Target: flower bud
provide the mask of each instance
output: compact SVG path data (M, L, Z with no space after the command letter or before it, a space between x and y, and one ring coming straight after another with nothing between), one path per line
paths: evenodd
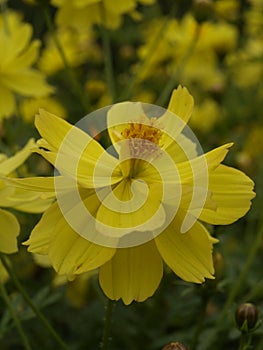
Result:
M239 305L235 312L235 315L236 323L239 329L244 332L247 332L251 330L256 326L258 319L258 309L251 303L244 303Z
M187 350L187 347L181 343L179 342L171 342L169 343L162 348L162 350Z

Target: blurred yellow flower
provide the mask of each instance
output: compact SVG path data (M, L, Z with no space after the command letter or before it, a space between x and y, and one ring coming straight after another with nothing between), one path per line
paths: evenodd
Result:
M20 111L23 118L26 122L30 122L30 123L34 121L34 118L40 107L41 108L46 109L59 116L65 118L67 113L66 112L65 108L58 102L58 100L53 97L43 97L45 98L25 99L23 100L20 107Z
M103 24L112 29L118 28L122 22L122 16L125 14L132 14L136 9L137 3L148 5L153 4L156 0L126 0L124 1L112 0L52 0L52 5L59 7L59 10L57 14L57 22L59 26L68 26L73 27L81 31L86 30L91 24Z
M57 32L57 36L59 37L60 43L63 48L63 51L66 58L71 67L76 67L86 62L99 61L101 60L101 53L96 43L90 28L89 28L82 33L77 33L69 29L59 29ZM51 75L64 68L64 63L52 37L48 36L45 42L45 47L43 50L38 62L38 67L44 72L49 75Z
M26 190L20 189L14 187L6 186L4 180L0 180L0 207L6 207L24 211L36 213L43 212L51 204L51 200L42 198L40 193L30 193ZM14 215L6 210L0 208L0 252L9 254L17 252L17 239L20 229L18 221ZM36 147L35 142L31 138L24 148L8 159L4 154L0 154L0 177L14 175L16 169L29 157L32 152L32 148ZM8 274L0 262L0 282L5 282L8 277Z
M38 40L34 40L30 43L32 35L32 29L31 24L23 23L18 15L12 12L5 13L6 19L5 21L2 14L0 17L0 96L1 100L0 109L0 118L10 116L15 110L16 102L15 95L28 96L44 96L52 92L52 88L46 83L44 74L33 68L30 66L37 60L40 43Z
M56 190L57 201L46 210L40 221L33 230L26 244L30 252L46 255L57 272L70 278L88 271L99 269L99 281L104 292L111 299L117 300L121 298L127 305L134 300L142 301L154 294L161 280L163 272L163 261L183 280L198 283L204 282L206 278L213 278L212 246L217 240L212 237L200 221L212 224L229 224L241 217L250 209L250 200L254 197L253 183L246 175L235 169L221 164L226 155L231 144L226 144L207 153L198 155L192 141L181 132L185 128L193 109L193 98L185 88L179 87L172 95L167 111L161 114L160 118L149 118L140 103L125 102L114 105L107 111L107 129L118 158L109 153L96 141L80 129L45 111L36 116L36 126L43 138L39 142L39 149L35 151L40 154L56 167L60 173L57 177L13 179L10 183L29 190L51 192Z
M202 103L196 106L193 112L193 115L190 122L190 126L194 129L192 130L197 130L205 133L210 131L218 120L220 119L220 115L221 115L220 109L218 105L215 101L210 98L206 98Z

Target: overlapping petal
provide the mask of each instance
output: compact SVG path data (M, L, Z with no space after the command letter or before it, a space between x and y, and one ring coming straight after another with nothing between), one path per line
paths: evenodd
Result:
M130 304L134 300L139 301L143 301L152 295L157 289L163 274L163 266L162 259L156 248L154 241L151 241L136 247L118 249L113 258L99 268L99 278L100 284L104 292L110 299L117 300L121 298L126 305Z
M246 214L251 205L251 201L255 195L253 191L254 184L252 180L242 172L236 169L223 165L221 165L209 175L209 188L212 193L212 198L216 205L215 211L205 207L200 214L199 219L208 223L219 225L231 224Z
M179 277L186 281L198 283L204 282L206 278L214 278L213 276L214 270L212 256L212 245L217 241L211 237L208 232L202 224L198 222L195 223L188 232L182 234L180 229L183 221L184 215L182 211L179 211L172 222L160 235L155 238L156 245L163 259L166 263L175 273Z
M18 221L15 216L7 211L0 209L0 252L10 254L10 253L14 253L18 250L17 247L17 237L19 233L20 229L20 227Z

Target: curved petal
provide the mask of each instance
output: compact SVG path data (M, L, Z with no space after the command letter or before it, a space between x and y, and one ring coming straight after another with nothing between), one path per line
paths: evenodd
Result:
M43 215L41 219L32 232L29 239L24 244L29 245L28 250L33 253L43 254L48 255L50 261L55 270L60 274L71 276L75 274L79 274L96 268L103 264L110 259L111 259L115 252L114 248L103 247L90 242L79 235L72 229L64 218L57 203L54 203Z
M188 232L182 234L180 230L183 219L182 213L178 213L170 225L160 235L155 238L156 245L163 259L170 268L182 279L189 282L201 283L205 281L205 278L214 278L213 276L214 270L212 256L212 244L216 242L209 234L203 225L198 222L195 223Z
M194 105L194 101L192 96L191 96L186 88L179 85L179 87L173 91L168 107L168 110L160 117L158 121L162 128L165 132L162 139L163 148L166 148L171 142L175 140L182 131L186 125L192 113Z
M163 265L161 257L156 248L154 241L152 241L140 246L129 248L118 249L114 257L99 269L99 279L101 287L109 299L117 300L121 298L126 305L130 304L133 300L142 301L153 295L158 287L162 277L163 271Z
M77 181L86 187L96 187L109 185L120 181L122 175L118 165L118 160L106 152L104 148L94 139L80 129L72 125L50 113L40 110L40 114L36 116L36 126L42 136L51 147L52 151L47 151L40 149L35 151L43 156L57 168L60 172L75 178L77 177Z
M149 186L145 183L138 181L129 182L124 180L110 191L108 189L108 194L101 203L96 215L97 224L96 226L99 232L106 234L120 237L128 233L136 231L152 231L159 228L164 224L166 217L165 212L161 203L161 194L157 191L156 187Z
M35 143L34 139L30 139L27 143L22 150L19 151L13 156L0 163L0 173L3 175L7 175L14 171L17 168L22 164L23 164L26 159L30 156L32 152L32 148L35 147Z
M16 237L18 236L20 229L19 223L18 222L15 216L7 211L0 209L0 228L1 226L0 233L0 252L6 253L8 254L12 253L17 252L17 241Z
M201 220L211 224L222 225L231 224L246 214L251 205L251 199L255 197L255 193L253 191L254 184L252 180L242 172L236 169L223 165L221 165L211 173L209 177L209 188L212 193L212 199L216 204L216 208L212 210L208 208L203 209L199 218Z

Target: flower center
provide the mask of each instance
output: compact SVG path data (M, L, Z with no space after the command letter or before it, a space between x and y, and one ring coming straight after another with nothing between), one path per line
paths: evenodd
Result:
M134 158L145 156L148 158L148 156L158 153L160 147L159 143L162 136L162 131L158 128L153 125L156 124L156 118L152 118L149 125L140 123L130 122L128 127L124 129L121 133L122 139L128 139L129 141L130 156Z

